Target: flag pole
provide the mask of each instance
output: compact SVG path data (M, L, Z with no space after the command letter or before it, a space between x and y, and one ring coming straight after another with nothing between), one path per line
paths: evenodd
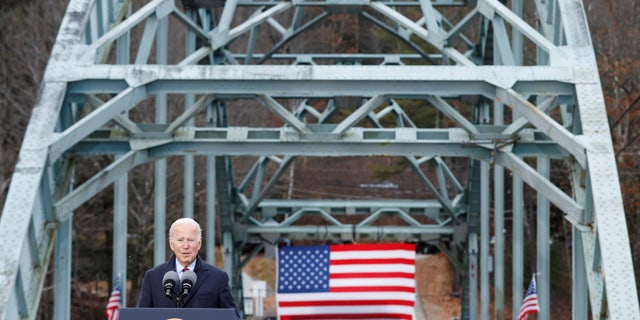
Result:
M107 320L119 320L119 311L122 306L121 300L122 302L121 292L122 294L121 285L121 275L119 272L115 280L112 284L112 288L107 305L105 311L105 315Z
M540 312L538 301L536 282L536 273L532 273L532 278L526 291L520 309L517 320L524 320L528 319L528 315Z

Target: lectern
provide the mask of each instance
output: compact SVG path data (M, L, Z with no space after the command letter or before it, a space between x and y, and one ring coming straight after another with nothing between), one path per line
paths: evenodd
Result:
M147 308L120 308L120 320L165 320L170 319L193 320L235 320L235 310L230 308Z

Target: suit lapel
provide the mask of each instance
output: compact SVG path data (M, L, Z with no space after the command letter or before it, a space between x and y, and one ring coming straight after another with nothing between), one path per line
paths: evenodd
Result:
M183 305L186 305L197 292L200 287L205 283L209 275L208 265L202 261L198 256L194 272L197 274L196 282L194 286L187 296L183 299Z

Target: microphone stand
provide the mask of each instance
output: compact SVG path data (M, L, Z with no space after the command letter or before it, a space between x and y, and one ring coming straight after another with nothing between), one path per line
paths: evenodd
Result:
M180 304L181 300L179 295L175 295L174 292L169 293L171 294L166 294L166 297L170 299L171 299L172 302L174 302L176 308L180 308L181 307Z
M183 302L184 304L184 300L183 300L188 294L188 292L184 292L176 294L174 293L176 292L170 292L172 293L166 295L166 297L170 299L175 303L175 307L178 308L182 308L184 307Z
M176 296L176 302L177 308L183 308L184 306L184 300L187 296L189 293L189 291L181 291L183 292L179 292Z
M190 292L191 290L191 286L194 284L190 281L196 279L189 279L191 280L186 283L188 283L188 287L185 283L185 288L179 289L177 293L175 292L173 287L169 290L170 289L166 289L165 296L170 299L175 303L175 307L178 308L183 308L184 306L184 298L186 298ZM182 282L181 285L182 287Z
M183 308L183 301L180 295L177 295L176 298L176 308Z

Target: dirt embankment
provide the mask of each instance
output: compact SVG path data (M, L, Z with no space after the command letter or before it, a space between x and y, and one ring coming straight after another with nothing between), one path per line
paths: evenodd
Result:
M461 314L461 298L453 296L453 273L450 264L445 256L441 254L433 254L431 255L418 255L416 258L416 283L418 294L418 298L427 319L436 319L449 320L459 318Z

